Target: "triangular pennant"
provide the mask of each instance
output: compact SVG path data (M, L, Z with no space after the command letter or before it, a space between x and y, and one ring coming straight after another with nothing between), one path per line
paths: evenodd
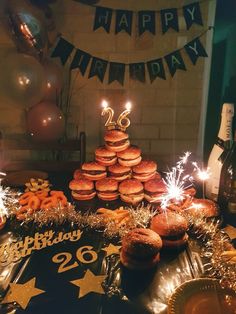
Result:
M165 59L167 63L172 78L178 69L186 71L186 68L182 57L179 50L177 50L165 56Z
M85 73L88 65L91 58L91 55L79 49L77 49L70 67L71 70L78 68L83 76L84 76Z
M109 61L104 60L99 58L93 57L92 62L90 69L89 77L87 78L90 78L94 76L97 76L101 82L103 82L107 66L108 62Z
M142 35L145 31L149 31L150 33L155 34L155 12L153 11L139 11L138 14L138 21L139 35Z
M121 63L114 62L110 62L109 73L109 77L108 82L109 84L113 82L113 81L117 81L122 85L124 84L125 68L125 64Z
M199 38L197 38L188 43L184 46L186 52L194 65L195 65L199 57L208 57L207 53L201 42Z
M101 27L105 29L107 33L109 33L111 24L112 16L112 10L108 8L102 7L96 7L96 11L94 23L94 27L93 30L97 30L100 26Z
M183 12L187 28L188 30L194 24L203 25L202 17L201 12L200 6L199 2L194 2L196 3L192 3L183 7Z
M161 18L162 30L163 34L165 33L171 28L178 32L179 30L178 20L178 16L177 9L175 8L171 8L169 9L165 9L160 11Z
M148 62L147 61L147 66L151 83L158 77L165 80L166 79L164 67L163 62L164 61L160 58L161 59L152 60Z
M123 30L129 34L131 35L132 27L132 21L133 13L132 11L124 10L116 10L116 19L115 32L116 34L122 31Z
M63 38L61 36L58 42L51 55L52 58L57 57L59 57L60 58L63 65L66 63L70 55L74 48L74 45L73 45Z
M135 63L129 64L130 78L134 80L137 80L144 83L145 81L145 63L141 62L143 63Z

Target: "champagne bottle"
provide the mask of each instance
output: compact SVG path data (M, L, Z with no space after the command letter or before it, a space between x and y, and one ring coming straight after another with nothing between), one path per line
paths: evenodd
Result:
M219 193L218 202L222 211L223 216L225 222L232 225L236 227L236 131L235 129L234 138L234 142L232 147L226 157L224 163L222 167L220 182L220 186Z
M219 130L217 139L211 151L208 161L208 166L210 170L211 176L206 182L206 194L207 198L217 201L219 192L220 178L222 166L225 158L232 144L232 123L234 112L234 105L231 103L224 103L222 108L221 119L220 129Z

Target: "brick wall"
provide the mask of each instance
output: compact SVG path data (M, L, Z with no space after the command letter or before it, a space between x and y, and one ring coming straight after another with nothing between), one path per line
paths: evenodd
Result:
M107 85L107 74L103 85L97 78L87 79L88 72L83 78L75 69L72 74L72 80L76 78L75 87L72 94L68 131L70 137L76 136L77 132L84 130L87 135L87 158L92 160L94 149L103 142L104 120L100 117L101 109L101 100L105 97L118 115L124 108L125 100L130 99L133 105L133 110L130 116L131 124L128 130L133 143L140 146L144 155L158 161L161 169L166 169L166 164L172 164L178 155L187 150L197 153L198 135L202 101L203 81L203 74L207 59L199 59L196 66L192 65L187 55L183 52L182 54L188 71L178 71L172 79L166 68L167 80L156 79L151 85L146 75L147 80L145 84L130 80L126 71L125 83L123 87L116 82ZM114 34L114 17L110 34L99 28L96 32L92 31L95 12L94 8L80 4L71 0L59 0L52 7L57 28L62 35L77 47L94 55L111 61L126 62L135 62L149 60L163 56L179 48L203 31L207 27L208 7L208 2L202 2L201 7L204 23L204 27L193 25L191 29L187 32L182 17L180 21L180 33L170 30L165 35L161 35L160 17L158 19L156 36L146 33L139 37L136 31L130 37L127 33ZM170 7L180 7L190 1L176 0L145 0L114 1L103 0L98 4L103 6L135 10L148 9L158 9ZM24 112L22 108L9 108L7 103L1 103L0 129L7 135L25 134L24 117ZM0 58L9 49L14 47L11 41L7 36L3 28L0 29ZM202 36L202 42L205 43L206 38Z

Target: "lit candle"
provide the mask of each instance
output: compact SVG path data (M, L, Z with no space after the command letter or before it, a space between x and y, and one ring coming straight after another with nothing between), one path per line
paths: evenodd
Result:
M130 122L129 118L126 117L130 114L132 105L131 106L131 102L127 102L126 105L126 110L123 111L119 116L117 122L117 124L122 131L124 131L129 127L130 123Z
M105 124L105 127L109 129L115 129L116 124L113 120L114 114L114 110L110 107L109 106L107 101L103 99L102 104L103 109L101 115L103 116L107 114L108 116L108 118Z

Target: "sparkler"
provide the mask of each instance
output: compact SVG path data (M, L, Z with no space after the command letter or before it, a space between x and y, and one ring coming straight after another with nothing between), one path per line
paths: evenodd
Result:
M185 170L184 165L186 165L188 161L188 159L191 154L190 152L186 152L183 156L180 157L178 163L177 161L176 167L172 167L171 171L166 173L166 178L164 179L163 180L166 185L167 190L167 194L166 192L161 199L162 199L161 204L161 208L165 209L168 205L171 200L173 199L177 201L178 202L183 200L186 196L185 189L189 188L192 184L192 176L189 174L185 174Z
M208 166L207 169L200 169L196 162L192 162L193 167L194 165L194 170L197 171L197 176L202 182L202 187L203 197L205 200L205 181L209 179L211 175L210 170L210 169Z

